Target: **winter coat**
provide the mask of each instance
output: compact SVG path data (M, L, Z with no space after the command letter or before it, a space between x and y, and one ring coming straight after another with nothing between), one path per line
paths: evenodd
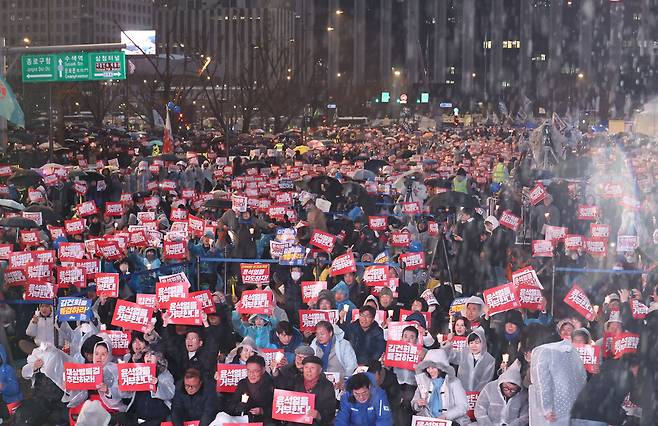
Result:
M175 386L174 379L167 369L157 376L158 380L155 391L147 391L135 392L133 399L130 404L129 411L134 414L137 418L147 420L160 420L165 419L169 416L173 398L175 394Z
M480 393L474 411L478 426L523 426L529 423L528 398L527 390L523 388L522 381L519 368L510 367L502 374L498 380L492 381L487 384ZM521 390L514 396L506 400L501 391L501 385L504 383L512 383L521 387Z
M4 346L0 345L0 385L2 385L2 389L0 391L2 398L5 403L14 403L22 400L23 398L16 373L13 367L9 364L6 351Z
M374 375L367 373L371 381L370 392L370 399L365 403L360 403L355 400L351 391L343 393L340 402L340 407L335 420L335 426L392 426L393 422L390 407L385 392L375 384Z
M570 422L570 411L580 392L585 385L587 376L581 358L570 342L565 340L536 347L532 352L530 370L531 384L529 388L530 422L532 426L568 426ZM557 418L555 422L548 422L544 416L551 412L555 413Z
M55 336L54 315L52 314L48 317L44 317L39 314L37 324L35 324L30 320L26 329L25 333L34 339L36 345L38 346L42 343L49 343L55 346Z
M464 388L468 392L480 392L484 386L493 379L495 367L495 360L492 355L487 352L487 344L484 330L479 326L468 335L477 335L482 343L482 349L479 360L474 364L473 356L468 347L464 348L455 358L454 363L459 365L457 377L461 382ZM448 348L452 348L449 344Z
M321 374L317 384L311 391L310 393L315 395L315 408L320 414L320 420L315 420L312 424L317 426L332 425L336 414L337 403L333 384L322 374ZM303 375L294 380L293 386L290 390L298 392L306 393ZM289 423L290 426L295 425L300 425L297 423Z
M351 323L345 327L345 339L349 341L354 349L358 364L363 365L367 365L370 361L379 359L385 351L386 346L383 331L379 325L375 321L366 332L362 329L358 320Z
M578 396L571 410L571 418L598 421L613 425L622 424L625 418L624 411L622 407L624 400L633 387L634 379L628 363L622 360L605 360L600 369L600 373L592 376Z
M234 416L247 415L252 408L260 408L264 411L262 415L253 415L249 414L249 422L260 422L267 423L272 421L272 404L274 389L274 384L272 378L266 373L264 373L257 388L259 392L253 393L249 392L248 377L239 381L235 392L230 397L226 404L224 411L228 414ZM243 394L247 394L249 398L245 404L241 400Z
M218 405L217 396L212 382L204 381L202 387L193 395L189 395L185 390L183 380L177 385L175 394L172 401L171 414L172 422L174 426L183 426L184 421L200 421L199 426L208 426L214 419L218 410Z
M233 311L232 316L232 322L234 330L242 337L249 337L253 339L257 347L269 347L271 343L270 340L270 334L276 327L278 321L275 316L270 317L268 322L264 326L258 327L254 325L245 325L241 320L240 315L237 311Z
M341 375L341 377L347 377L351 376L358 365L356 355L350 343L344 339L344 333L340 328L334 325L334 333L332 350L338 362L342 368L342 371L338 371ZM317 342L317 338L314 338L310 346L314 350L316 355L322 359L323 352ZM332 357L330 354L330 361Z
M435 349L427 352L423 361L417 365L416 370L418 380L422 379L428 367L434 367L445 373L445 379L439 391L441 396L442 408L443 415L449 420L455 421L460 424L468 424L470 422L466 416L468 409L468 401L463 387L461 383L455 376L453 367L449 364L446 352L442 349ZM417 404L423 390L427 392L427 399L431 393L436 391L431 381L427 375L426 384L419 383L412 400L412 407L419 416L433 417L427 405L422 407Z
M284 354L289 364L290 363L294 363L295 355L294 350L303 343L303 337L299 331L295 328L293 328L293 333L291 341L288 345L283 345L280 341L276 333L276 330L272 330L270 333L270 343L277 348L284 350Z

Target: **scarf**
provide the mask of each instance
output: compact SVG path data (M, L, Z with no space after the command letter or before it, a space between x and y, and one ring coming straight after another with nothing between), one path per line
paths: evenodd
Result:
M333 345L334 341L333 337L330 342L329 341L326 345L320 344L318 341L318 345L322 351L322 365L323 371L328 371L328 366L329 358Z
M307 393L311 393L311 392L317 384L319 381L319 377L313 380L309 381L308 381L304 379L304 389L305 389Z
M445 378L441 377L436 378L432 380L433 390L430 397L428 407L431 413L432 417L437 418L442 414L441 388L444 382Z
M520 334L521 330L517 326L517 331L514 333L510 334L506 332L504 332L505 337L508 343L510 343L516 340Z

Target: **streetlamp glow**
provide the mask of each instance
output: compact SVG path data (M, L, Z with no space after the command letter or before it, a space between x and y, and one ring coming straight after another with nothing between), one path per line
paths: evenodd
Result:
M401 71L399 70L395 70L394 72L394 76L397 77L399 77L401 75Z
M327 31L329 32L334 31L334 27L330 26L328 28L327 26Z
M582 73L580 73L576 76L580 79L583 79L584 78L584 74Z
M342 15L344 12L341 10L339 9L335 11L336 15Z

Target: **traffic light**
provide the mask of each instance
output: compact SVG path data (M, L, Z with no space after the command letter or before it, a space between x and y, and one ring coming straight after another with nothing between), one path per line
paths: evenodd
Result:
M426 92L421 92L420 101L420 103L429 103L430 94Z
M381 96L380 98L382 103L389 103L390 101L390 92L384 91L382 93L381 91Z

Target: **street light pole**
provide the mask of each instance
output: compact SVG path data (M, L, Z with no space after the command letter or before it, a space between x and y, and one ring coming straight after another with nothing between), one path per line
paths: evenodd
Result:
M4 153L6 153L8 146L8 130L7 119L3 117L0 117L0 150ZM6 80L7 69L6 64L6 58L4 50L6 46L6 38L2 37L0 40L0 45L4 48L0 52L0 64L2 75Z

